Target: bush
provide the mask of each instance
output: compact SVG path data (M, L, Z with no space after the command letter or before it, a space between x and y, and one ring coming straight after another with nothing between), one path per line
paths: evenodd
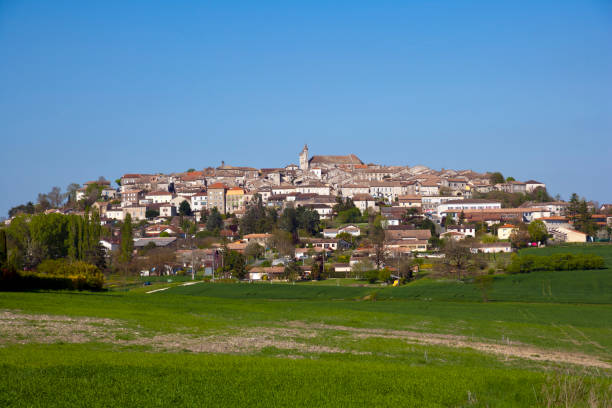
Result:
M506 267L506 271L513 274L520 273L528 273L534 271L550 271L573 270L586 270L601 269L605 268L604 259L600 256L589 254L579 254L561 253L548 256L527 255L521 256L513 255L511 261Z
M378 279L379 275L377 270L370 270L365 272L365 279L370 283L376 283Z
M58 290L66 289L69 290L86 290L99 291L103 289L104 277L97 267L88 263L81 261L70 262L64 259L46 260L39 264L35 272L18 272L11 274L3 275L2 283L2 287L8 290L35 290L39 289Z

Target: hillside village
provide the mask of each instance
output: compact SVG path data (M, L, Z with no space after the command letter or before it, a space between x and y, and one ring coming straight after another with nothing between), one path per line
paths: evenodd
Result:
M354 154L343 156L311 155L305 145L298 156L298 164L290 164L283 168L257 168L234 166L222 162L220 166L169 174L127 173L113 183L103 178L70 187L65 201L59 193L39 196L39 203L14 207L5 223L8 227L19 214L40 212L85 215L101 225L100 243L104 248L107 265L112 263L113 253L126 252L126 233L134 243L127 246L128 258L142 261L131 265L132 271L144 275L173 273L197 270L214 277L215 273L252 280L288 278L288 273L304 280L326 276L355 276L372 269L386 269L397 278L418 269L417 258L449 256L441 249L458 246L471 253L507 253L521 247L568 242L588 242L609 240L612 223L612 204L596 205L574 195L568 202L550 197L543 182L534 180L518 181L497 173L479 173L469 170L435 170L422 166L385 166L365 163ZM234 266L230 253L240 254L240 267ZM146 252L155 248L163 249L163 256ZM407 258L412 261L405 267L401 266Z

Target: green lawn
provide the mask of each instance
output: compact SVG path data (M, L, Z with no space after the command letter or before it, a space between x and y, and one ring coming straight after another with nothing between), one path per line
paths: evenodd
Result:
M612 330L611 269L599 271L549 272L497 277L486 304L479 289L471 281L462 282L422 280L400 288L356 286L354 281L297 284L199 283L189 286L161 282L151 287L101 293L73 292L0 292L0 406L413 406L494 407L566 406L561 394L573 400L567 406L612 405ZM540 252L584 250L601 253L612 266L611 246L587 248L548 248ZM171 289L150 294L144 292L163 286Z

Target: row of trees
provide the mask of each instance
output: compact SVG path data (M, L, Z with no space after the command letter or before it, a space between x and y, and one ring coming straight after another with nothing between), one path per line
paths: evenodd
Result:
M22 215L15 218L5 230L7 241L7 262L16 269L33 269L41 262L47 259L57 259L64 258L89 262L99 267L104 267L104 249L100 247L99 241L101 233L99 214L95 211L90 214L86 212L84 217L75 215L49 214L39 214L32 216Z
M36 204L30 201L26 203L11 208L8 212L9 218L21 214L33 214L43 212L52 208L59 208L65 205L78 206L81 210L90 206L101 197L101 191L105 188L107 181L101 175L96 183L90 183L86 189L84 198L78 204L76 199L77 193L81 186L76 183L70 183L66 188L64 193L60 187L55 186L47 193L39 193L37 197Z

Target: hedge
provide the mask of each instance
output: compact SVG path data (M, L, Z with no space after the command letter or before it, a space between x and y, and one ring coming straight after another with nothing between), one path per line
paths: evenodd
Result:
M506 268L506 272L511 273L528 273L534 271L551 271L574 270L582 270L605 269L605 264L604 259L600 256L589 254L578 254L562 253L548 256L527 255L521 256L513 255L512 259Z
M104 280L104 276L96 266L80 261L71 262L61 259L59 260L47 260L40 264L34 272L3 270L0 279L0 290L16 291L27 290L82 290L99 291L103 290Z

